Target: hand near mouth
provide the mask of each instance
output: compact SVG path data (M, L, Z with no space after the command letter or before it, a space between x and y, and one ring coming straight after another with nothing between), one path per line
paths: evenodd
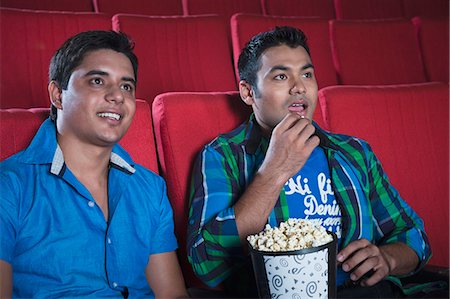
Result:
M274 177L274 182L277 182L282 187L286 181L299 171L304 165L314 149L320 142L319 138L315 135L315 129L310 120L306 118L306 114L293 112L287 114L279 124L273 130L265 159L258 172L266 172Z

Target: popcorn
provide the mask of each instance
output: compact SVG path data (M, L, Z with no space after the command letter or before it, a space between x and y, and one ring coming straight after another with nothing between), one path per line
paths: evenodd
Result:
M268 224L266 224L265 229L261 232L257 234L248 236L247 239L250 244L255 250L276 252L287 251L291 251L320 246L330 242L333 240L332 236L328 234L324 227L317 225L310 220L304 219L289 218L286 222L281 222L279 226L273 228Z

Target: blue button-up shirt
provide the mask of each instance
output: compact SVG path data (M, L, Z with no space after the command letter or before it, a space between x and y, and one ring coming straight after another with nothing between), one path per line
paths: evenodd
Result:
M172 211L166 195L166 187L162 178L132 161L128 154L118 145L114 146L111 156L108 184L109 218L107 222L101 210L90 193L65 165L63 156L56 140L56 130L53 121L46 120L27 149L0 163L0 258L13 266L13 296L20 297L90 296L95 297L120 296L125 292L134 297L154 297L146 279L145 271L150 255L176 250L177 245L173 230Z

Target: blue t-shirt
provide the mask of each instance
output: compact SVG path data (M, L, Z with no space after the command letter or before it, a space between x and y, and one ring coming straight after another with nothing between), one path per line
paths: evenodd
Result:
M336 233L339 243L341 239L341 211L339 206L335 199L334 193L331 186L330 172L327 160L323 148L316 147L305 164L298 173L288 180L284 187L287 202L289 209L289 217L308 219L324 227L328 230ZM349 277L348 273L343 272L338 266L337 277L337 285L343 284Z
M140 165L134 164L128 154L118 145L114 146L111 156L108 186L109 204L109 222L105 220L104 215L87 189L80 183L66 166L62 153L56 141L56 131L52 120L46 120L27 149L0 163L0 258L13 266L13 297L103 297L120 296L126 287L130 297L155 297L146 280L145 269L152 254L174 251L177 247L173 225L172 210L166 195L166 187L163 179Z

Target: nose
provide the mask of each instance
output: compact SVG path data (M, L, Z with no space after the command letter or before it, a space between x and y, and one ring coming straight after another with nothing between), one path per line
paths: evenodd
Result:
M306 88L301 78L297 78L299 79L295 79L292 83L292 86L290 90L290 94L297 94L306 93Z
M111 86L108 90L105 96L105 99L109 102L115 102L116 104L123 103L124 99L124 97L123 92L120 87L115 86Z

